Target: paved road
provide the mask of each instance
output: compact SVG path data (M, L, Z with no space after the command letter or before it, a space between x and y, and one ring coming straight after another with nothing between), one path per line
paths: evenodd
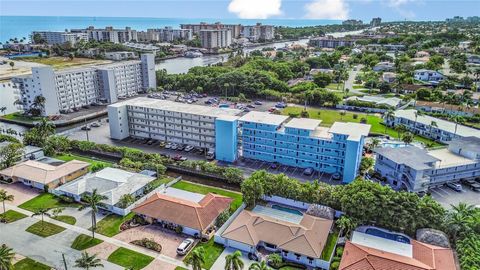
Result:
M72 236L76 234L85 234L90 235L91 232L87 229L65 223L46 217L45 220L49 222L60 226L67 229L60 234L72 237L70 240L65 239L61 241L55 241L53 237L44 238L25 232L26 228L40 219L40 217L29 217L11 224L0 224L0 239L15 250L19 251L19 253L25 256L30 257L44 263L63 269L63 266L56 261L57 256L61 256L61 253L68 255L69 260L74 261L74 258L80 257L81 252L71 249L69 246L74 239ZM96 238L119 247L123 247L155 258L161 261L177 266L185 267L183 262L147 249L124 242L114 238L96 234ZM7 208L31 216L31 212L12 205L6 204ZM111 265L111 268L104 269L124 269L105 261L104 266ZM55 250L60 251L58 255L55 254Z
M356 77L358 73L363 67L364 66L360 64L350 70L349 71L349 77L345 83L345 89L350 89L349 93L358 94L365 94L358 90L353 88L354 82Z

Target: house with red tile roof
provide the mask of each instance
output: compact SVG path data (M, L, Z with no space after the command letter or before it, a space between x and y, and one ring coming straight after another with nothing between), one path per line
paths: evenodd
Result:
M182 227L183 233L194 236L203 236L207 235L210 228L214 225L217 218L224 211L229 208L233 199L231 198L211 193L204 195L196 194L192 196L187 195L192 192L180 191L172 188L168 188L168 193L158 192L136 207L131 211L144 217L149 223L159 223L174 228L178 226ZM194 200L189 200L188 197L200 199Z
M385 270L389 269L394 270L457 270L453 252L450 248L441 247L428 244L413 240L408 243L400 243L394 240L389 240L375 236L367 236L362 233L355 231L352 240L346 242L339 268L339 270Z

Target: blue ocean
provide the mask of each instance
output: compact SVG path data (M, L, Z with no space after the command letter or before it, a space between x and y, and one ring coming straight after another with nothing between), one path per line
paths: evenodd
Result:
M311 26L333 24L338 24L342 22L338 20L313 20L291 19L278 19L256 20L234 19L176 18L145 18L123 17L79 17L47 16L0 16L0 42L4 42L15 37L19 39L24 38L28 40L31 32L35 30L40 31L65 31L65 29L84 28L91 26L102 28L108 26L112 26L116 28L122 28L129 26L137 30L145 30L149 28L161 28L167 26L171 26L178 29L181 23L192 23L205 22L212 23L218 21L229 24L233 23L238 24L251 25L257 22L279 26L289 26L293 27L304 26Z

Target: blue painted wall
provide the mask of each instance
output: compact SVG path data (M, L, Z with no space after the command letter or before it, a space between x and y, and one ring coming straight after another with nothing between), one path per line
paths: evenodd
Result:
M238 133L237 128L238 120L226 120L217 118L215 121L215 151L216 159L227 162L233 162L237 159L238 151Z

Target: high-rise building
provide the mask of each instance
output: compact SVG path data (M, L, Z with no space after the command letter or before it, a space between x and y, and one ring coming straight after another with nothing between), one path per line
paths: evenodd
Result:
M325 36L327 37L323 37L311 38L309 41L309 45L313 47L324 48L335 48L344 46L345 47L349 47L354 45L354 41L349 39L343 38L335 38L331 36Z
M141 31L137 32L138 41L142 41L149 42L153 41L162 42L171 42L177 40L192 40L193 36L193 31L190 29L174 29L171 27L164 27L166 28L154 29L147 29L147 31Z
M199 36L201 41L201 45L203 48L215 50L216 49L224 48L229 47L232 43L232 37L231 30L227 29L220 29L218 30L200 30L200 34Z
M181 24L181 29L190 29L192 30L194 35L200 35L200 31L203 30L211 30L230 29L232 38L238 38L241 36L242 32L242 25L238 24L223 24L219 22L218 22L211 24L204 22L202 22L198 24Z
M375 27L380 25L382 20L380 17L375 17L377 18L373 18L370 23L370 26Z
M363 25L363 21L362 20L348 19L350 20L346 20L342 22L342 25Z
M255 24L257 25L249 26L243 26L242 36L250 40L251 41L256 41L261 40L265 41L274 39L274 26L270 25L263 25L260 23Z
M150 88L156 88L154 55L150 54L145 54L141 56L141 60L136 60L117 62L112 64L90 67L66 69L58 71L54 71L52 67L32 67L32 75L21 76L12 78L12 82L19 88L24 111L36 106L36 96L42 96L46 99L42 111L42 115L52 115L60 113L66 113L76 109L103 101L108 102L115 102L120 98L129 96L133 96Z
M64 44L68 42L71 46L75 46L76 43L81 40L88 41L88 35L85 33L74 33L70 32L52 31L33 31L31 35L31 39L34 44L35 42L34 36L40 36L42 40L46 42L47 44L52 45Z
M88 35L88 39L91 40L118 43L123 43L131 41L137 41L137 30L132 30L129 26L124 29L115 29L110 26L103 29L96 29L92 26L87 27L89 28L83 29L72 29L71 32L76 33L85 33Z

